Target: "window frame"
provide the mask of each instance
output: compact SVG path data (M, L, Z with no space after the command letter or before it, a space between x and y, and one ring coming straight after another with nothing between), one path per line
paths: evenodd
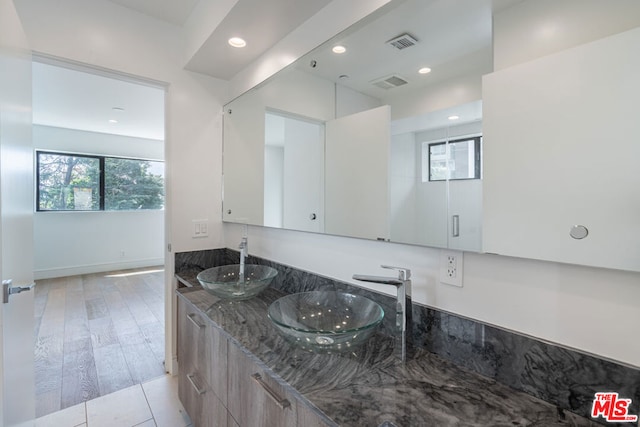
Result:
M105 159L117 159L165 163L164 160L158 160L119 156L99 155L61 151L41 150L36 149L35 152L35 159L36 163L35 170L36 176L35 185L36 189L35 208L35 212L120 212L143 211L161 211L165 208L153 209L125 209L121 210L113 209L105 209ZM99 161L99 209L40 209L40 154L87 158L91 159L95 159ZM166 197L165 178L163 174L163 196Z
M453 140L449 140L427 143L427 160L428 182L459 181L479 179L482 179L482 135L475 135L477 136L472 136L460 138ZM432 172L431 164L432 160L431 155L432 153L431 148L432 146L452 144L464 142L468 142L473 140L475 153L474 158L474 176L465 178L455 178L433 179L431 170Z

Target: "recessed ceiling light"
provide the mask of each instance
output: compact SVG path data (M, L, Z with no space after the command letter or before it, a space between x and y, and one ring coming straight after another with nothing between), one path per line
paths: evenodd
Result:
M341 54L346 52L346 48L345 47L340 45L337 45L333 47L332 50L334 53Z
M241 48L246 46L246 42L244 39L237 37L233 37L228 40L229 45L236 48Z
M431 68L427 67L422 67L424 68L421 68L417 71L421 74L427 74L431 72Z
M110 119L109 122L110 123L115 123L113 124L118 123L118 121L114 119Z
M459 116L455 115L451 115L453 116L449 116L448 119L451 120L458 120L459 118Z

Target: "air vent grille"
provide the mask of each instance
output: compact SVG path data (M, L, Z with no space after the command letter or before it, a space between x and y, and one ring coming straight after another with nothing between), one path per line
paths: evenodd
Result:
M399 50L401 50L413 46L417 43L417 39L407 33L404 33L386 42L388 44Z
M388 76L378 79L371 82L373 85L383 89L389 89L404 85L408 83L405 79L397 75Z

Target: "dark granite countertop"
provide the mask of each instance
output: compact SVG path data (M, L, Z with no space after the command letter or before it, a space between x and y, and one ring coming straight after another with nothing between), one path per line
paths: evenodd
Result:
M339 426L377 426L386 421L394 423L397 427L421 426L598 426L594 422L524 393L462 368L434 354L419 350L403 365L394 355L392 338L378 333L355 352L340 354L316 354L305 351L285 341L267 318L268 306L285 293L271 287L250 301L223 301L205 290L197 284L195 272L181 271L178 280L193 287L179 288L177 293L207 315L229 338L260 365L270 371L296 394Z

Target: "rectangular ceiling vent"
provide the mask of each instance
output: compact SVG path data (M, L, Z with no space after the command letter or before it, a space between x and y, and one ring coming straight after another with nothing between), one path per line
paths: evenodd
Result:
M413 46L419 41L408 33L404 33L386 42L388 44L399 50L401 50Z
M408 83L405 79L397 75L393 75L370 81L373 85L383 89L390 89L404 85Z

